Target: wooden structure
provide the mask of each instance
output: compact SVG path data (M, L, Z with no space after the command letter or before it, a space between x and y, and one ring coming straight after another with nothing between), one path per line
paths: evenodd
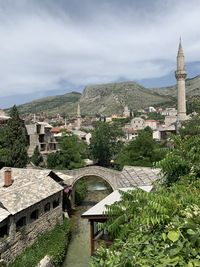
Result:
M95 255L94 254L99 245L103 243L107 246L111 245L113 240L109 233L104 230L101 229L100 224L106 222L108 218L105 212L106 212L106 206L114 204L116 202L120 201L121 197L120 191L128 192L128 191L136 189L136 187L129 187L125 188L118 188L120 189L114 191L101 201L84 213L83 213L81 217L88 220L90 223L90 235L91 251L91 255ZM139 188L145 191L150 192L152 188L152 186L141 186L137 188Z

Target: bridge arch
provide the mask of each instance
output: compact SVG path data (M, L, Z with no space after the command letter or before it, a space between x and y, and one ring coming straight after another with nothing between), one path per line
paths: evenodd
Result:
M86 177L90 177L94 176L100 178L104 181L111 187L113 191L116 189L115 187L109 179L107 179L107 177L94 173L92 175L92 173L90 174L83 174L77 177L76 178L73 182L72 185L73 189L75 185L80 179L81 181L81 179Z
M70 183L72 187L71 202L72 206L74 206L75 194L75 184L81 179L85 177L89 177L94 176L99 178L106 182L111 188L113 191L117 189L118 188L117 183L118 179L121 174L120 172L105 168L97 166L89 166L91 167L86 167L69 171L66 173L73 177Z

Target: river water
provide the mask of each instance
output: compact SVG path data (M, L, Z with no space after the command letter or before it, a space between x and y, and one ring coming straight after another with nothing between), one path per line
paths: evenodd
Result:
M88 185L88 194L85 199L81 205L77 207L75 212L70 219L71 229L72 233L72 237L69 245L66 257L64 262L63 267L89 267L90 249L90 226L87 219L82 219L80 215L97 203L107 196L112 191L110 187L101 179L97 177L87 177L86 181Z

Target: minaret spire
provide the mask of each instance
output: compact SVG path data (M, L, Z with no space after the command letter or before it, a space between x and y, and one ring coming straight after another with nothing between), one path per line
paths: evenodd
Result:
M177 81L177 85L178 111L178 121L181 121L186 120L186 106L185 87L185 81L187 74L185 70L185 65L184 54L181 42L181 37L180 39L177 57L177 70L175 73L175 74Z
M80 105L78 102L77 111L77 129L79 130L81 127L81 114L80 109Z

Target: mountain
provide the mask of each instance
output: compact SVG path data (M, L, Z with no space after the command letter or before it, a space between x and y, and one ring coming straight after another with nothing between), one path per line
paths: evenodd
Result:
M74 113L76 112L75 103L77 103L81 97L81 93L75 92L71 92L63 95L52 96L43 98L21 105L18 106L19 111L22 113L40 113L42 112L50 114L60 114L64 112L70 113Z
M200 75L193 78L187 79L186 80L186 94L189 98L195 96L200 96ZM159 88L155 88L151 89L151 91L159 93L159 95L169 96L169 95L176 98L177 91L176 90L176 85L167 87Z
M172 86L159 88L146 88L135 82L122 82L120 83L114 83L95 85L86 86L82 94L75 92L68 93L63 95L55 96L44 98L18 106L21 113L35 113L42 112L50 114L65 113L71 115L76 113L77 108L77 104L79 101L81 108L81 114L93 114L100 113L106 115L117 113L122 113L124 105L127 104L130 109L135 110L149 106L176 106L176 85ZM187 99L200 95L200 76L197 76L186 80L186 89Z

